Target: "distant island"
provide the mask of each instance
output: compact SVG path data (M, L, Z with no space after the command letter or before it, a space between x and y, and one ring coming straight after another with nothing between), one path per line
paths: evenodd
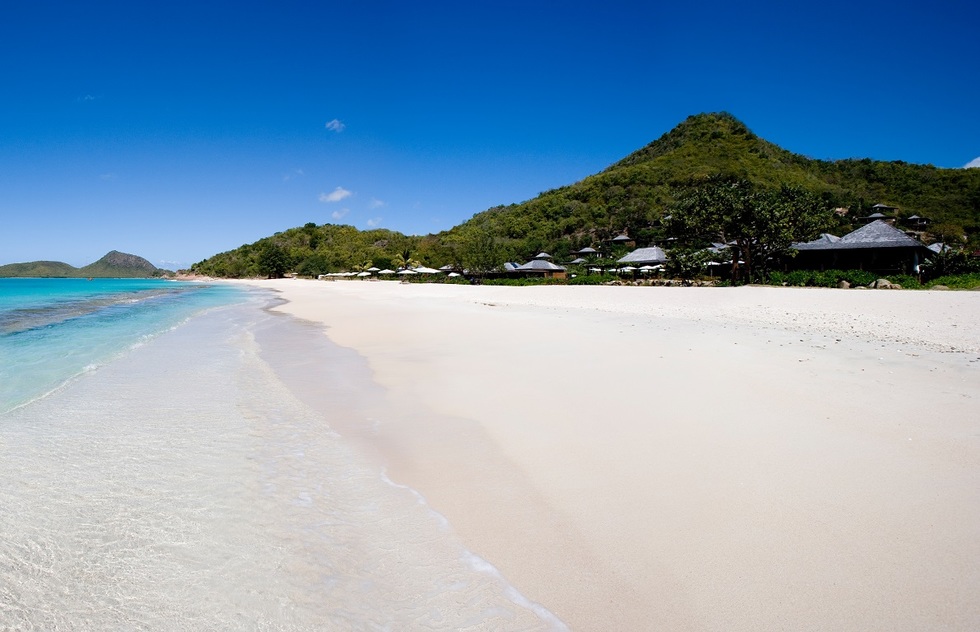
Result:
M173 276L173 272L157 267L142 257L113 250L94 263L78 268L62 262L50 261L39 261L9 264L0 266L0 277L65 278L156 278Z

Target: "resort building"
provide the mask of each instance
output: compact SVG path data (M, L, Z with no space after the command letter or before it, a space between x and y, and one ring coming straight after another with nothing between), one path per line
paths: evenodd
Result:
M542 252L530 261L511 270L513 274L525 276L536 276L546 278L563 279L567 277L567 272L565 268L548 261L552 257L548 253Z
M654 265L664 264L667 260L667 256L664 250L657 246L651 246L649 247L636 249L623 257L617 260L617 263L633 266Z
M918 272L919 266L932 252L921 242L882 220L876 220L842 237L824 234L812 241L792 244L798 254L791 267L805 269L860 269L884 274L895 273L914 274Z

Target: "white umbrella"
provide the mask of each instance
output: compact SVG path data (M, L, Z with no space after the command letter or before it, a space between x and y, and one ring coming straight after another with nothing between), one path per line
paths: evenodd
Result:
M422 266L413 269L417 273L432 274L436 274L440 273L440 270Z
M462 276L459 273L455 272L450 272L447 276L451 278Z
M407 269L405 269L400 271L396 274L403 275L413 275L417 274L417 272L413 270Z
M365 271L364 271L357 274L358 277L366 277L371 276L371 272Z
M390 269L384 269L379 272L379 274L389 275L391 274L395 274L395 271Z
M369 273L370 272L379 272L380 270L379 268L375 267L372 267L368 268Z

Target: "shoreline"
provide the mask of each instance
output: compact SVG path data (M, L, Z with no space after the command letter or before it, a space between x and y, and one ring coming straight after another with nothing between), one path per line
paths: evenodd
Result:
M385 389L382 418L365 425L358 439L382 455L393 481L417 489L474 552L494 564L525 596L549 609L576 630L622 629L923 628L941 621L946 629L970 629L980 622L980 609L965 596L980 589L980 579L967 569L980 563L980 549L973 537L980 526L980 453L975 445L980 389L976 385L980 338L971 320L976 294L943 292L837 293L778 288L514 288L277 280L244 283L275 290L288 302L274 309L323 326L326 337L366 358L374 381Z

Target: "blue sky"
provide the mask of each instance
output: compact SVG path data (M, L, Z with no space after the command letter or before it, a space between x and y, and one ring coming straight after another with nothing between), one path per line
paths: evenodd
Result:
M292 0L217 2L37 2L4 3L0 32L0 263L49 259L84 265L115 249L144 256L160 267L176 268L306 222L379 226L417 235L444 230L491 206L520 202L601 170L698 112L729 111L761 136L793 152L824 159L866 157L960 168L980 157L980 8L968 1L922 3L880 2L763 3L699 2L301 2Z

